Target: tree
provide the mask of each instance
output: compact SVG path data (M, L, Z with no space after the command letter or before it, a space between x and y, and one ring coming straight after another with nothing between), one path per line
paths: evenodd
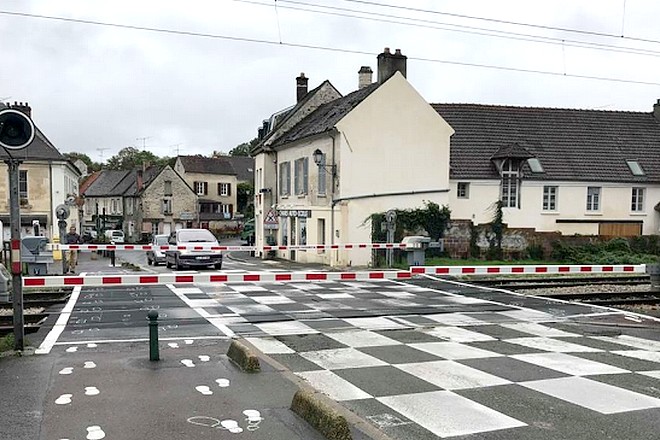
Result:
M84 153L72 152L64 153L63 154L64 157L69 160L73 163L78 160L80 160L85 163L90 173L101 169L102 165L99 163L92 161L90 157Z
M251 218L254 217L254 206L251 202L254 194L254 187L253 182L240 182L237 186L237 207L238 211L242 213L247 217Z
M106 168L112 170L131 170L145 165L166 165L170 158L160 158L149 151L143 150L141 151L134 147L126 147L121 150L115 155L108 160Z
M214 151L212 157L233 156L243 156L248 157L250 152L259 142L257 138L255 138L248 142L244 142L238 145L229 151L229 153L225 153L221 151Z

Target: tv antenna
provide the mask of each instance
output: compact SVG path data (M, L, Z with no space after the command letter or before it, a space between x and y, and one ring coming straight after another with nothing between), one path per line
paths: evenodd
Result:
M148 136L144 137L139 137L135 139L142 142L142 150L145 150L146 148L146 140L152 138L151 136Z

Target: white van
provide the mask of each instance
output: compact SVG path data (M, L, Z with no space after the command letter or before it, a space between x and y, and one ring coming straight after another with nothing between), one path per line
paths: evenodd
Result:
M105 236L110 242L117 243L124 243L124 234L122 230L106 230L105 232Z

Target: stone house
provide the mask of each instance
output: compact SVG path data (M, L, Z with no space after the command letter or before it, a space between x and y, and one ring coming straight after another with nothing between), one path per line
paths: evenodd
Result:
M59 239L59 230L55 213L57 206L64 203L69 198L76 198L78 194L78 182L81 175L80 170L62 155L39 128L35 125L36 132L33 142L25 148L12 153L13 157L22 160L19 170L19 186L21 235L34 235L35 231L34 224L39 223L39 233L53 239ZM3 239L8 240L10 236L10 215L7 166L2 162L0 169L5 170L0 179L0 220L2 224ZM9 107L21 111L32 119L32 110L28 103L0 104L0 109ZM79 221L78 210L72 207L67 221L68 225L79 227ZM8 158L7 154L4 149L0 149L0 159L4 160Z
M175 163L174 170L181 175L197 196L198 204L197 217L200 227L210 229L221 229L230 224L236 212L238 174L227 157L178 156Z
M102 170L92 175L90 185L86 182L83 194L84 198L84 228L100 231L111 229L123 229L127 242L141 241L150 234L167 234L174 230L184 227L192 227L197 225L197 197L181 176L169 166L132 170Z

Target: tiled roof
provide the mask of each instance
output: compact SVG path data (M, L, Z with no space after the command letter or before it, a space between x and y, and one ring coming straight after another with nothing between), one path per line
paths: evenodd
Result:
M273 147L279 146L325 132L330 130L345 116L374 91L378 88L379 83L374 83L361 89L322 105L289 130L274 143Z
M132 171L120 170L101 170L98 176L87 188L84 192L84 196L89 197L122 196L126 188L121 188L121 184Z
M65 161L67 160L54 146L35 124L36 133L33 142L25 148L21 150L17 150L10 152L13 158L25 160L50 160ZM4 149L0 148L0 161L9 158ZM8 107L4 103L0 102L0 110Z
M219 174L222 175L237 175L237 173L232 166L232 164L224 157L213 158L201 156L180 156L178 157L187 173Z
M245 156L229 156L225 158L229 160L232 166L235 171L239 182L253 182L254 178L254 172L255 162L253 158Z
M465 104L432 104L433 108L451 125L455 132L450 141L451 149L450 155L451 175L452 179L497 179L498 175L490 159L502 149L517 144L539 160L545 173L533 174L525 165L525 176L532 179L549 180L617 182L660 182L660 123L652 113L519 107ZM644 170L645 176L633 176L625 160L636 160Z

